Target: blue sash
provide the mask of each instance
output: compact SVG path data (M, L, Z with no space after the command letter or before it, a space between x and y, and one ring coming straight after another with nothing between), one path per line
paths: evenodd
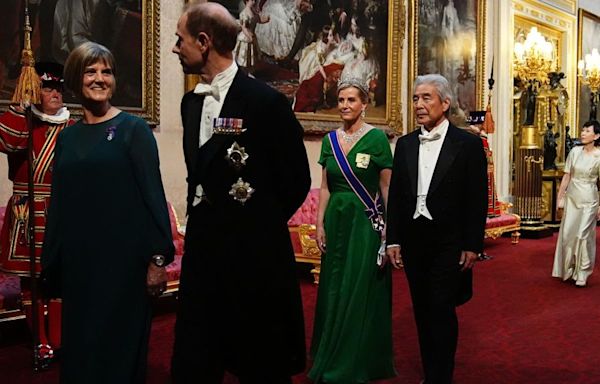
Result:
M357 196L365 206L365 212L372 224L374 230L381 234L385 226L383 211L383 207L379 198L379 194L373 199L367 190L353 172L351 167L338 141L336 131L332 131L328 135L329 140L332 147L335 159L346 180Z

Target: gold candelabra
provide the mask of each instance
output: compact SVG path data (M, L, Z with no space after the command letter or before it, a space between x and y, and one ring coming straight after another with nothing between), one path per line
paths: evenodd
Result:
M540 86L548 83L548 73L551 72L555 62L554 54L554 50L551 42L547 41L538 31L536 27L532 27L524 42L516 42L514 48L514 55L513 66L517 77L521 80L523 87L531 87L534 92L538 91Z
M600 55L597 49L593 48L591 54L585 54L585 60L579 60L578 65L578 76L583 85L588 85L592 93L597 93L600 86Z
M543 150L539 144L540 137L538 128L535 124L536 108L539 92L542 87L549 83L549 73L553 71L555 64L555 54L552 43L546 40L538 31L536 27L532 27L524 42L515 42L513 66L516 76L520 81L522 87L527 90L524 94L526 105L526 117L523 124L520 128L520 146L516 149L515 164L515 177L513 186L514 204L515 212L522 217L522 232L524 236L541 237L548 235L548 227L543 224L542 217L542 190Z
M599 101L600 75L600 55L595 47L591 53L585 55L585 60L579 60L578 65L578 76L582 84L590 86L590 99L591 105L589 119L592 120L597 120L597 109Z

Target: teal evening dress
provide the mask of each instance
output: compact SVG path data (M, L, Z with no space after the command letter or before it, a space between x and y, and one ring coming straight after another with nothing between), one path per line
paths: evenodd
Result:
M153 254L164 255L168 262L172 260L174 251L167 207L159 167L158 151L154 137L147 124L140 118L121 112L115 117L99 124L86 124L81 121L64 129L59 136L56 147L52 195L42 256L42 264L45 271L58 271L63 302L61 364L61 383L112 384L145 383L147 348L151 322L151 298L147 295L146 280L148 266Z
M393 360L391 317L391 271L388 265L382 269L376 264L377 254L380 244L380 238L366 215L364 206L348 184L336 162L329 139L325 137L322 144L320 163L327 172L327 180L330 196L324 219L326 238L326 253L323 254L311 349L313 364L308 376L317 383L352 384L396 376ZM380 171L392 167L392 155L386 135L380 130L372 129L364 134L349 151L347 158L354 173L374 197L379 187ZM367 168L358 167L356 157L368 154L370 158Z

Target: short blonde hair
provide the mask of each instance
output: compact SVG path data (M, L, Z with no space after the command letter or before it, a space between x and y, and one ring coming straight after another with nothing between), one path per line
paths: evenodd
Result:
M75 48L69 55L65 63L64 71L65 85L77 95L80 99L82 95L83 77L85 68L98 62L102 62L106 65L111 68L114 76L116 75L115 61L113 55L109 49L100 44L92 42L86 42ZM116 89L116 78L112 85L112 92L114 96Z

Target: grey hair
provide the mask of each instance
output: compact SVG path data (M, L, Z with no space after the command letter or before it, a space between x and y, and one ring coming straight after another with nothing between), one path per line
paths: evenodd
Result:
M454 96L450 85L448 80L443 76L439 74L428 74L424 75L421 75L416 78L414 85L413 94L418 86L426 84L431 85L435 87L438 94L442 101L447 100L449 101L450 106L452 106L454 101ZM450 108L446 112L448 115Z

